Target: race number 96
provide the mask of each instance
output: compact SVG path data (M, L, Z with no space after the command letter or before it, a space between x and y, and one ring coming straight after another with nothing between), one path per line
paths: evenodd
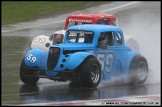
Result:
M28 60L32 63L34 63L36 61L36 57L35 57L31 54L30 53L27 57L27 61Z

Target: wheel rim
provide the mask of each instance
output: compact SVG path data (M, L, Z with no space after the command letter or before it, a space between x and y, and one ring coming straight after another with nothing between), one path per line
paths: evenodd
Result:
M147 68L145 63L144 62L140 62L138 66L137 73L138 77L140 80L144 80L146 78L147 72Z
M97 64L94 64L92 67L90 74L91 72L91 79L93 83L97 83L99 81L100 73L99 68Z

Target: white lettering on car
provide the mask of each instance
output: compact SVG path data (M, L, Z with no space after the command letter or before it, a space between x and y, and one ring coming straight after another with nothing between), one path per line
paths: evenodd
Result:
M70 17L69 22L81 22L88 23L92 23L92 20L83 20L73 19L71 18Z
M113 68L113 54L97 54L97 58L99 61L101 65L101 71L111 72Z
M35 62L37 58L35 57L31 54L29 54L28 58L27 56L27 60L28 60L32 63L34 63Z

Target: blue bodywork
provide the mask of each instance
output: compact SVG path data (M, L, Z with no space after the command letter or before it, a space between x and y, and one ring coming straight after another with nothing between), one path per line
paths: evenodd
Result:
M93 24L87 24L83 25L80 25L69 27L66 32L64 40L64 43L59 44L50 46L50 48L48 52L38 49L33 49L28 52L27 53L25 57L25 63L29 68L36 67L40 70L44 70L47 77L51 77L58 76L58 72L62 72L73 71L84 62L84 61L87 57L92 56L96 57L100 63L101 67L101 79L106 79L124 74L128 74L131 61L132 61L133 57L140 54L138 51L133 51L128 47L125 44L123 32L119 27L106 25L100 25L96 24L92 25ZM93 38L92 43L84 43L68 42L67 40L67 36L69 31L82 31L93 32ZM114 36L114 45L112 46L108 46L103 48L98 47L98 41L99 37L102 32L113 32ZM53 49L51 48L55 48L59 49L59 52L58 59L54 68L50 69L48 68L48 64L50 49ZM117 46L117 33L121 35L121 44Z

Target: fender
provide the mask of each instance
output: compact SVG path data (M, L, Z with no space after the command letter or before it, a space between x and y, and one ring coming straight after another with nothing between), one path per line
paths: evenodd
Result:
M119 60L120 60L122 65L121 64L122 70L122 75L121 75L125 83L127 83L128 79L128 75L131 62L134 57L135 56L141 54L137 51L132 51L130 52L129 52L121 57Z
M87 56L92 55L90 53L86 52L79 52L72 54L69 58L67 64L67 68L71 70L73 70L81 64Z
M45 70L47 65L48 52L40 49L33 49L29 51L28 51L26 55L25 56L25 64L29 67L37 67L41 69Z
M135 56L140 54L140 52L138 51L132 51L128 53L127 56L124 57L125 59L127 57L128 59L127 60L123 59L121 60L123 61L122 64L124 65L121 65L125 68L121 69L127 73L129 72L129 68L132 60L134 57Z

